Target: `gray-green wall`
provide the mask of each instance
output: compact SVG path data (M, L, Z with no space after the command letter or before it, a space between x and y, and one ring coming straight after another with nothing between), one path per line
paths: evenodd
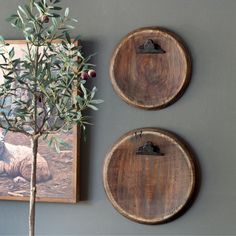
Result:
M97 51L96 61L98 76L95 83L99 89L99 94L105 101L100 110L92 117L95 124L89 131L89 138L87 144L82 144L82 196L85 200L76 205L56 204L37 204L37 235L236 235L236 92L236 0L65 0L63 5L71 7L71 14L80 19L77 32L82 33L86 51ZM187 140L197 154L202 170L202 183L199 195L191 209L179 219L164 225L150 226L134 223L126 219L116 212L106 198L103 188L101 174L105 153L113 142L124 133L132 129L146 126L161 127L175 132ZM114 47L124 35L135 29L144 26L164 26L177 32L185 39L192 53L194 67L192 80L189 87L183 97L176 103L162 111L145 111L134 108L123 102L113 91L108 76L109 61ZM0 201L0 235L27 235L27 224L28 204L19 202L8 202ZM23 2L18 0L0 0L0 32L6 39L20 39L20 35L5 22L5 18L15 11L17 4Z

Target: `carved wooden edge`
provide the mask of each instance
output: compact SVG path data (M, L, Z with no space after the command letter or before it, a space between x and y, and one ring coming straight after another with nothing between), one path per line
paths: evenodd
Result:
M191 205L195 198L198 191L197 181L199 176L197 162L193 153L193 152L184 140L177 135L172 132L168 131L164 129L149 127L140 128L127 132L116 141L107 153L104 161L103 168L103 186L108 199L116 210L122 215L127 218L138 223L152 225L157 224L161 224L166 223L173 220L185 212ZM156 133L158 132L160 136L164 137L179 145L179 146L186 155L185 156L189 167L192 172L191 177L192 177L191 181L191 185L189 189L188 196L184 204L183 204L172 213L173 214L168 215L164 218L157 218L152 220L148 220L144 218L138 217L128 213L123 209L119 206L113 197L109 187L107 176L108 171L108 167L112 156L116 148L123 142L131 137L136 133L141 132L142 130L142 134L148 133Z
M110 63L109 72L110 78L113 88L115 91L127 104L132 105L136 107L148 110L159 110L171 105L181 98L188 86L190 82L192 73L192 61L190 52L186 44L180 36L174 32L166 28L162 27L158 27L152 26L154 27L145 27L137 29L131 32L124 37L123 38L114 49ZM113 69L114 69L114 64L116 56L119 50L124 43L130 38L134 35L143 31L157 31L155 30L159 31L164 34L171 37L176 41L178 46L180 47L181 51L184 55L184 57L186 60L187 69L185 78L181 88L179 92L167 101L164 101L163 104L159 105L142 105L126 97L121 89L117 86Z
M80 168L80 148L81 134L81 130L80 126L74 124L73 129L73 146L72 150L73 156L73 161L72 172L73 170L72 177L72 197L70 198L62 198L42 197L36 197L36 202L53 203L69 203L74 204L79 202L80 198L80 172L79 174ZM8 196L0 196L0 200L29 202L29 197ZM26 44L26 40L4 40L6 43L11 44ZM59 39L51 41L54 43L60 43L63 41L60 39ZM75 44L78 45L80 44L80 41L76 41ZM78 90L77 93L79 92Z

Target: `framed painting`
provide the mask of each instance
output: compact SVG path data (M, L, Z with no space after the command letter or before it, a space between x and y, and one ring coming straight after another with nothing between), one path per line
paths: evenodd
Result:
M37 185L37 194L36 201L41 202L77 203L79 199L79 154L80 134L80 130L78 126L74 126L72 130L67 133L60 133L56 134L56 137L64 141L66 145L61 148L60 152L56 152L55 148L49 146L47 142L40 138L38 157L43 162L46 169L40 168L38 167L37 171L42 175L42 180ZM8 200L29 201L29 196L30 184L29 180L25 179L23 173L25 167L30 164L26 160L27 153L31 152L30 144L31 145L29 138L23 134L15 133L8 131L3 139L3 130L0 130L0 200ZM6 42L15 47L15 57L18 58L22 57L26 48L26 42L23 40L9 40ZM0 83L3 83L3 76L0 72Z

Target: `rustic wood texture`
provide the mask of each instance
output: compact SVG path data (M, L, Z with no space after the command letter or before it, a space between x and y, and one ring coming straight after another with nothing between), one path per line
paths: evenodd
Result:
M174 33L163 28L155 27L151 27L147 28L142 28L128 34L119 44L115 50L112 57L110 67L110 78L114 89L121 98L127 103L140 108L149 109L161 109L173 103L182 95L188 84L191 76L191 61L189 53L182 40ZM144 44L147 39L151 39L156 43L160 45L165 52L164 54L158 54L138 53L139 46Z
M144 128L129 132L118 140L107 155L104 165L103 174L104 187L110 201L118 212L130 219L140 223L151 224L155 224L162 223L174 218L186 208L193 198L196 188L196 167L192 155L184 143L171 133L155 128ZM147 141L151 141L159 147L164 156L137 155L136 152L140 146L144 145Z

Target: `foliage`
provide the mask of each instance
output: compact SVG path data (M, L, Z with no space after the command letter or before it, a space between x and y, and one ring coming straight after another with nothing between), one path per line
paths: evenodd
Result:
M88 123L83 113L87 108L97 110L96 105L103 101L94 99L96 91L95 86L91 91L85 87L87 79L96 76L96 71L92 68L95 66L89 63L91 56L87 58L83 56L81 46L77 44L79 36L71 40L70 33L73 28L73 23L78 21L69 17L69 7L62 14L62 9L59 5L61 0L28 0L29 2L23 6L18 6L17 13L9 17L8 20L13 27L21 31L26 41L26 48L21 58L16 56L16 49L0 36L0 68L3 78L0 78L0 127L8 131L19 132L24 134L31 138L32 146L32 162L30 186L29 229L29 235L33 236L35 231L35 210L36 188L36 177L38 144L38 140L42 135L44 140L50 136L49 145L55 145L56 150L61 141L52 134L62 131L67 131L71 129L73 124L77 124L84 128Z
M15 52L15 48L10 45L1 37L0 50L1 61L0 66L4 78L0 86L0 127L13 132L19 132L31 137L40 136L47 138L48 134L60 131L68 131L76 123L85 129L85 125L88 123L83 113L87 108L97 110L96 105L103 101L94 99L96 91L95 86L91 91L86 88L87 77L85 75L95 76L94 65L89 63L91 56L87 58L83 56L81 46L77 44L79 36L71 40L70 33L73 28L73 22L77 22L77 20L69 17L69 7L61 14L62 8L59 6L60 0L30 0L29 4L18 7L17 13L7 19L15 29L22 31L27 43L27 47L22 58L16 58Z

